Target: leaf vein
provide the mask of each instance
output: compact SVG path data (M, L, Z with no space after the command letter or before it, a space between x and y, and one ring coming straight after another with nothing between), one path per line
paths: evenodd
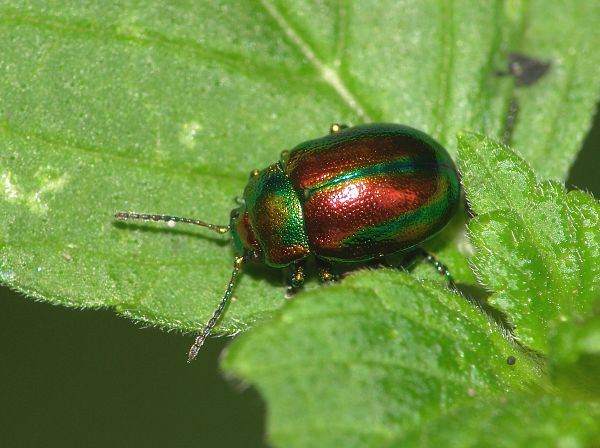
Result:
M260 3L264 9L274 21L281 31L286 37L304 57L308 63L312 66L321 77L337 94L339 99L350 109L362 119L370 121L372 120L356 94L351 91L335 69L327 65L319 59L314 51L309 44L284 16L270 0L261 0Z
M134 34L125 32L117 26L102 26L92 21L71 19L67 22L55 16L47 16L43 17L26 14L22 11L10 8L4 10L0 16L0 22L9 25L23 25L60 34L64 36L70 34L78 37L85 36L98 39L109 39L151 48L176 49L183 51L200 61L208 61L217 64L233 73L237 73L252 78L265 80L272 84L276 82L284 82L287 90L293 86L297 86L298 91L302 91L308 82L313 81L307 75L282 64L271 64L255 55L251 58L244 57L244 54L206 47L192 40L172 37L163 34L149 29L140 29ZM286 82L293 79L294 83Z
M0 131L21 138L33 138L41 141L51 146L59 147L74 152L78 152L94 156L103 159L110 159L117 160L132 165L166 173L173 176L188 177L211 177L221 180L225 177L234 178L241 178L242 172L236 172L219 170L214 167L210 167L206 170L201 170L198 168L183 167L174 163L158 163L154 161L142 160L121 154L87 143L73 141L69 141L65 138L55 135L39 132L22 130L5 121L0 124Z

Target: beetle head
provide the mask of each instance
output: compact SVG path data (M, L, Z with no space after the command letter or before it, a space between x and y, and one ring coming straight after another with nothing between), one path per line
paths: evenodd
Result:
M244 204L238 208L232 209L230 216L230 229L235 249L238 255L242 256L246 254L251 254L251 259L258 260L262 256L262 252L252 227L248 213Z

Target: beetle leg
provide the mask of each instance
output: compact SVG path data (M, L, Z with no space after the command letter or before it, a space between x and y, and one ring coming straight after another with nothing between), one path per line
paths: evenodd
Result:
M421 248L420 250L426 262L427 262L433 266L439 274L445 277L448 283L451 288L456 289L456 285L452 276L447 266L442 263L432 254L424 249Z
M330 125L330 132L331 134L336 133L344 129L348 128L348 126L344 124L343 124L334 123Z
M326 261L321 259L317 259L317 266L320 280L325 283L331 283L337 281L339 278L339 276L333 272L333 268L331 264Z
M306 263L303 261L293 263L292 268L292 272L289 278L289 285L287 291L287 296L292 297L295 293L299 289L303 286L305 279L305 271Z
M396 265L389 261L386 257L382 256L366 261L365 264L369 269L373 269L373 270L377 269L386 268L396 268Z

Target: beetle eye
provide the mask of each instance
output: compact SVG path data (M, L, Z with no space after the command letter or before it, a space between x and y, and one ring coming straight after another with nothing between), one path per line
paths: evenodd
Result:
M259 175L260 173L261 172L257 169L255 169L250 172L250 177L254 177Z

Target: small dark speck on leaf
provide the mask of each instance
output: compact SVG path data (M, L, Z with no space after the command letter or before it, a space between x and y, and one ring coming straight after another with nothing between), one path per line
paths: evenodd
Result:
M515 79L517 86L529 86L534 84L542 78L547 73L550 68L551 64L549 61L543 61L523 54L515 53L510 53L508 59L508 73Z
M516 362L516 358L513 356L509 356L506 361L508 365L514 365Z

